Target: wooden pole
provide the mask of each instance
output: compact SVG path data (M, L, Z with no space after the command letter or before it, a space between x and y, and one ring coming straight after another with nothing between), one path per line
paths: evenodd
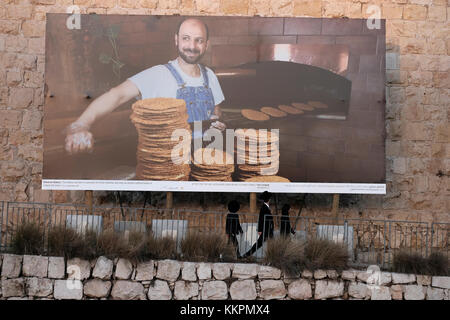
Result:
M250 213L256 213L256 199L257 201L256 197L256 193L252 192L251 194L250 192Z
M86 205L88 208L90 214L92 214L93 210L93 191L91 190L85 190L85 199Z
M173 193L171 192L166 192L166 209L172 209L173 207Z
M339 198L339 194L334 194L333 196L332 213L333 217L334 215L335 224L338 224L338 216Z

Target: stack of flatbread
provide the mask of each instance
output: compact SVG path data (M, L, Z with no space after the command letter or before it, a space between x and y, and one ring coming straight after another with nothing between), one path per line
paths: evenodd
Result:
M199 148L194 152L194 156L192 162L192 167L191 176L194 180L201 181L232 181L232 174L234 171L234 162L233 156L228 153L218 149L210 148Z
M279 166L279 138L278 134L274 134L269 131L264 130L244 129L235 130L236 140L235 150L237 163L237 179L240 181L244 181L247 179L258 176L274 175L278 172Z
M136 127L138 134L136 178L147 180L189 180L190 166L187 160L190 160L191 134L191 130L187 121L188 117L185 101L181 99L167 98L154 98L136 101L132 106L133 113L130 117ZM175 129L182 129L185 134L182 140L172 141L171 137ZM175 152L176 156L172 157L172 151L176 146L181 152Z

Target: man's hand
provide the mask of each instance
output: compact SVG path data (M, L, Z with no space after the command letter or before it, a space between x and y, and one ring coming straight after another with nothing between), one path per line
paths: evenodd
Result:
M66 151L70 154L74 154L80 152L89 151L90 153L93 149L93 135L85 125L74 122L67 129L67 135L65 141L65 147Z
M258 232L258 236L261 236L262 234L262 232Z
M213 115L209 118L212 120L218 120L213 122L212 121L210 128L215 128L221 131L224 131L226 129L226 125L223 123L219 121L218 122L219 116L215 115Z

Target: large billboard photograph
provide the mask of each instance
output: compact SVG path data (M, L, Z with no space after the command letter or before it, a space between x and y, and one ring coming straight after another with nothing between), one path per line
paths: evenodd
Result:
M257 192L263 191L297 193L358 193L385 194L385 132L384 121L385 99L385 21L375 28L362 19L293 18L113 15L87 15L47 14L44 124L44 162L42 188L56 190L103 190Z

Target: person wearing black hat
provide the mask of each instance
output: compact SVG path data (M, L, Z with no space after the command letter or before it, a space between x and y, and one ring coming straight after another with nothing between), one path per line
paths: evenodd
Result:
M271 193L267 191L264 191L261 196L261 198L264 202L260 210L257 229L259 237L257 241L248 252L241 257L249 257L255 252L262 246L263 242L267 240L267 238L272 238L274 229L273 217L269 206L269 202L271 197Z
M228 203L228 208L229 212L227 215L226 220L225 231L228 236L228 243L232 242L236 249L237 256L240 256L239 249L239 244L237 239L237 235L244 232L241 227L238 214L236 213L240 208L240 204L237 200L233 200Z
M295 234L295 230L291 227L289 217L290 204L285 204L282 208L282 214L280 224L280 235L283 236L287 237L289 234L290 233Z

